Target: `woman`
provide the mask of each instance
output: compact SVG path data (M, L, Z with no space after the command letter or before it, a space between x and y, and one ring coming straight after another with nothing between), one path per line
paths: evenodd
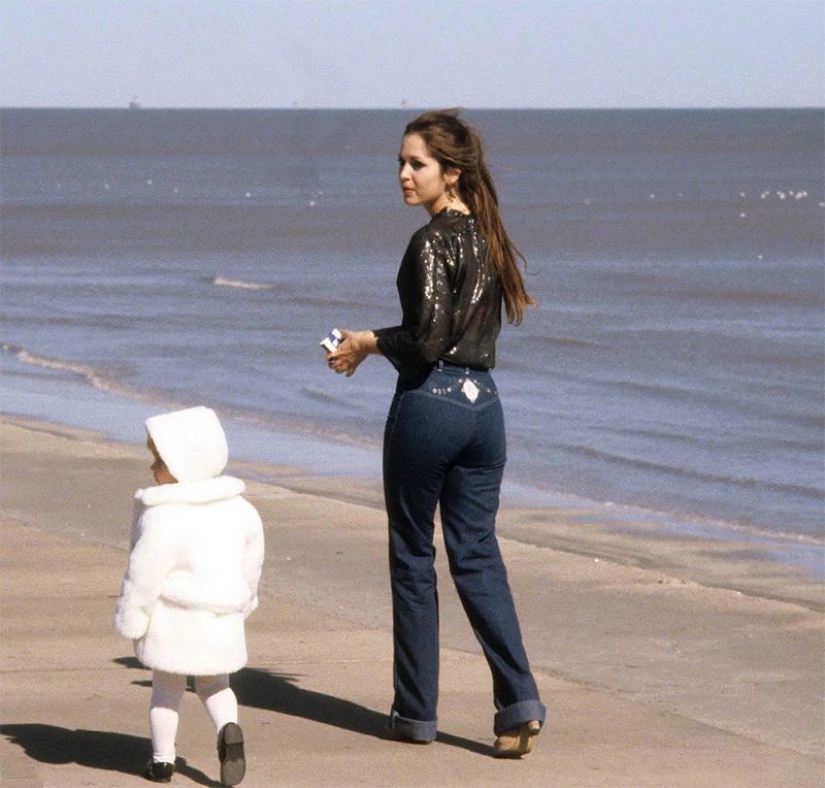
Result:
M536 303L527 295L514 248L500 220L497 196L477 134L453 110L423 114L405 128L398 159L400 183L405 204L424 206L432 220L413 235L399 268L397 284L402 310L402 325L373 331L342 331L342 343L326 356L331 369L350 377L369 354L384 355L398 371L398 383L386 425L384 440L384 489L388 514L394 635L394 698L388 730L395 739L426 744L436 737L439 657L438 610L433 541L435 510L439 506L450 571L465 610L491 669L496 710L494 756L517 757L527 753L546 716L523 646L519 624L494 530L506 452L502 409L490 371L495 364L495 342L501 327L502 300L510 322L520 323L527 306Z

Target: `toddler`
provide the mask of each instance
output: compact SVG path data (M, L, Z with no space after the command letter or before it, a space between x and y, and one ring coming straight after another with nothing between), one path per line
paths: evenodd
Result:
M137 659L153 671L149 719L153 753L143 777L154 782L169 782L174 772L179 707L190 675L194 677L194 688L216 727L221 783L232 786L240 783L246 770L242 729L238 724L238 705L228 677L247 662L244 620L258 605L257 589L264 556L264 534L258 511L241 496L246 486L241 480L222 474L229 457L225 434L213 409L197 407L151 417L146 422L149 448L155 459L151 467L157 485L136 492L129 561L115 610L115 629L133 642Z

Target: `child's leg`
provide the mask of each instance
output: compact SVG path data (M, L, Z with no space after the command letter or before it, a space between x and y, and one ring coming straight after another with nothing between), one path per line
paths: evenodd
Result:
M236 696L230 686L228 673L214 676L197 676L194 680L196 693L204 705L218 732L229 722L238 723L238 705Z
M154 761L175 764L175 743L178 724L180 703L186 688L186 676L158 671L153 671L152 686L152 695L149 716Z
M236 696L230 686L228 674L209 676L199 676L195 678L195 689L215 725L217 735L217 747L220 764L221 783L230 786L239 784L245 775L246 766L243 733L237 723L238 717L238 705Z

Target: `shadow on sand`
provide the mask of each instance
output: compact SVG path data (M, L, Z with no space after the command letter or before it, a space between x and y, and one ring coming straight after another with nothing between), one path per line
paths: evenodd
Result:
M232 682L240 704L292 716L351 731L362 735L385 738L388 713L375 711L346 699L299 687L301 676L292 674L283 674L252 668L246 668L233 675ZM491 756L491 747L477 741L439 732L436 739L439 743L464 749L477 754Z
M384 738L387 714L370 709L349 700L300 687L301 675L283 674L252 668L245 668L232 676L232 684L240 705L273 712L343 729L365 736ZM90 730L75 730L52 725L33 722L0 725L0 733L11 743L20 746L30 758L39 762L56 765L73 763L93 769L139 775L150 755L149 738L108 731ZM490 747L476 741L439 732L437 739L439 743L487 756L491 754ZM220 785L179 757L175 769L199 785L211 786ZM132 657L123 657L113 661L129 669L146 670ZM151 688L151 677L134 681L134 685Z
M47 724L33 723L19 723L0 725L0 733L11 743L20 746L28 757L39 762L54 765L74 763L87 768L139 775L148 760L147 738L109 731L89 730L75 730ZM208 786L220 785L199 770L189 766L184 758L177 758L176 770L198 784Z

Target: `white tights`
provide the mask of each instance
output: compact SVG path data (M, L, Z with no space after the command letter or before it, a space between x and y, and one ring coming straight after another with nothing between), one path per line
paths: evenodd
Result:
M158 671L153 671L152 694L149 716L154 761L175 762L175 743L179 717L179 708L186 689L186 676ZM216 728L216 734L227 722L238 722L238 706L236 697L229 684L229 674L212 676L197 676L194 680L195 690Z

